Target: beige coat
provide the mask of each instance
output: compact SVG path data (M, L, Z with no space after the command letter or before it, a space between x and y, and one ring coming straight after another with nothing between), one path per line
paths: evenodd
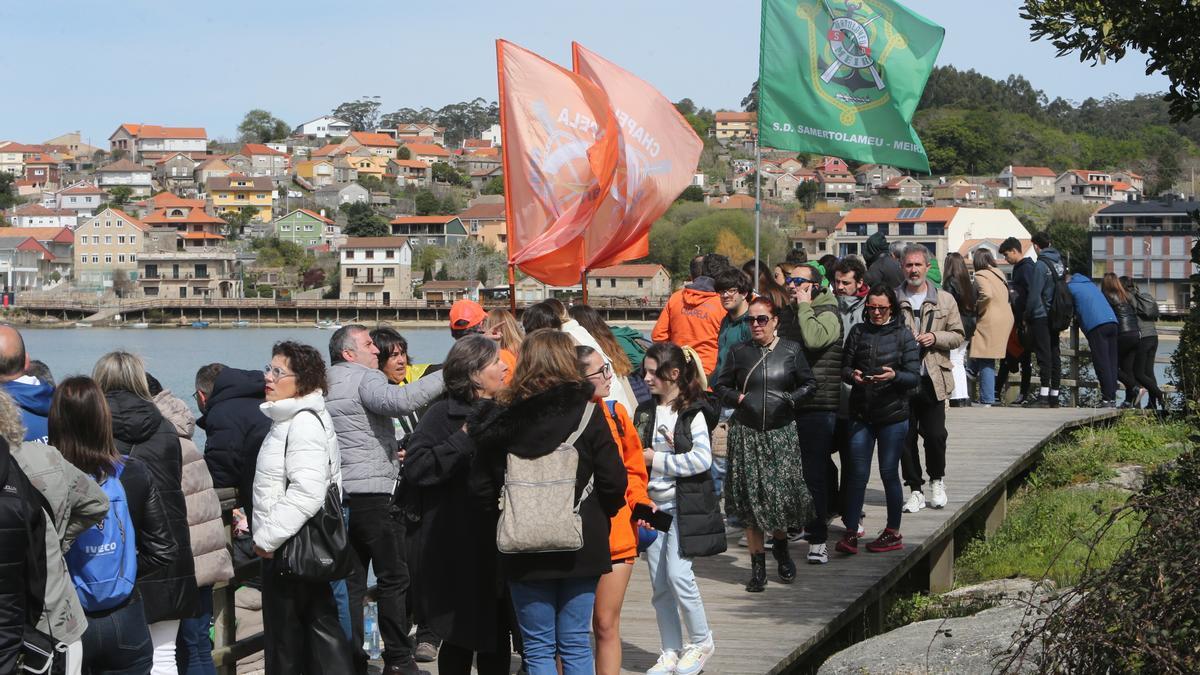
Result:
M989 359L999 359L1005 356L1009 337L1014 324L1014 318L1009 301L1008 287L1003 272L993 267L976 271L975 279L978 290L977 304L978 322L970 344L969 353L970 358Z
M954 392L953 368L948 352L962 345L965 338L964 330L956 300L950 293L936 288L934 284L927 282L928 292L921 309L922 318L919 326L916 320L913 309L906 294L906 285L901 287L899 294L901 313L905 322L915 335L932 331L935 339L932 347L922 347L922 364L925 372L930 378L939 402L948 399Z
M181 486L185 496L192 552L194 560L196 584L202 588L230 579L233 575L232 559L227 546L219 499L213 487L212 479L203 458L192 439L196 420L185 402L165 390L154 397L155 404L166 419L173 425L180 440L183 464Z

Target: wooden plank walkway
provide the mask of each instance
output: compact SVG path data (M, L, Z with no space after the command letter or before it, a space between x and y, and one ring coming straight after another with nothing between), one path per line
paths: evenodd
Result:
M979 511L983 501L1027 467L1047 441L1064 430L1118 415L1118 411L1069 408L1038 410L972 407L948 409L947 422L950 434L946 481L949 503L946 508L905 515L901 529L906 545L905 550L877 555L863 551L855 557L832 553L830 563L821 567L803 564L807 544L792 545L793 556L799 563L798 579L790 586L776 581L773 559L768 555L769 583L764 594L748 594L743 587L749 572L749 553L731 537L728 553L698 561L695 566L710 625L715 637L717 649L705 672L726 675L787 672L808 650L858 617L903 575L925 563L929 553L944 541L953 542L953 530L972 512ZM624 603L621 630L624 642L624 673L643 673L656 661L660 648L646 564L639 560ZM876 463L867 490L865 522L869 539L884 525L886 511ZM830 530L830 544L843 533L839 521ZM437 673L436 664L421 664L424 672Z

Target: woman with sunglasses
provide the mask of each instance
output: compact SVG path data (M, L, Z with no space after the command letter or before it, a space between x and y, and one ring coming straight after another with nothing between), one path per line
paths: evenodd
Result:
M850 398L850 455L853 461L846 471L844 522L847 530L835 549L848 554L858 554L858 528L874 447L878 443L880 477L884 485L887 508L887 525L877 539L867 545L868 552L894 551L903 547L900 528L903 493L899 472L899 463L909 425L909 395L920 383L920 347L898 313L899 304L895 291L885 284L876 284L869 290L864 308L866 320L852 328L843 350L843 380L852 386Z
M325 368L321 355L313 347L286 340L273 346L271 362L264 368L266 402L259 407L272 423L258 455L253 488L253 530L254 552L263 560L262 579L265 670L268 675L354 672L349 642L339 620L331 583L305 581L283 575L275 559L279 548L292 538L322 507L331 483L341 486L340 454L332 420L324 405L328 387Z
M727 515L745 524L751 559L751 577L746 586L747 592L763 592L766 582L765 533L771 531L779 578L784 583L793 583L797 569L789 554L787 529L803 527L813 515L813 502L804 478L795 419L795 404L816 390L816 382L799 343L776 335L780 322L777 307L767 297L758 297L750 303L751 340L732 347L728 363L723 367L715 388L723 406L735 409L728 434L728 463L724 491Z

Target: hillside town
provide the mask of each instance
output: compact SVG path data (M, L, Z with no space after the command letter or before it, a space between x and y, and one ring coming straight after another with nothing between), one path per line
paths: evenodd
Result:
M127 123L114 130L104 145L91 145L76 131L36 143L0 139L0 188L10 192L0 231L0 278L7 293L154 299L324 298L365 305L448 304L458 299L507 300L510 290L504 265L507 236L499 123L448 143L446 126L402 121L365 130L334 115L320 115L264 142L221 142L201 127ZM761 148L762 164L755 165L757 122L755 112L716 112L704 134L705 156L681 199L707 211L752 214L759 194L765 224L779 231L786 251L764 251L764 258L858 254L867 238L880 231L893 241L924 243L939 259L953 251L969 257L979 247L995 252L1010 235L1030 246L1030 215L1062 205L1084 215L1094 277L1113 272L1145 280L1151 293L1168 309L1188 304L1189 253L1197 227L1187 214L1200 206L1190 194L1147 199L1144 177L1125 167L1007 166L996 175L915 175L897 168ZM657 305L685 279L652 245L650 259L589 272L587 280L591 303ZM531 278L521 278L512 290L521 304L580 292L582 287L549 287Z

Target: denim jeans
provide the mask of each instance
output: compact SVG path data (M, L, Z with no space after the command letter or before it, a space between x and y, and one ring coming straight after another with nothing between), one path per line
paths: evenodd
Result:
M88 628L83 635L84 670L90 672L101 672L111 675L145 675L150 672L153 660L153 647L148 626L145 619L142 603L135 590L134 599L124 606L106 614L88 615Z
M524 659L529 675L557 675L556 655L561 659L563 675L594 675L594 660L589 636L598 577L573 578L522 582L512 581L509 586L518 624L524 639Z
M994 404L996 401L995 394L996 368L995 359L971 358L972 365L977 374L979 391L979 402L982 404Z
M879 474L884 487L887 509L887 528L898 530L900 526L903 501L903 488L900 481L899 464L909 426L909 420L902 420L891 424L877 425L856 420L851 422L851 435L850 444L852 464L848 471L850 478L847 488L845 521L847 531L852 533L857 530L864 500L874 447L878 441L879 465Z
M681 651L684 645L683 626L680 619L681 610L688 629L688 643L693 644L703 642L710 636L710 632L699 588L694 575L692 561L680 555L680 544L679 521L674 509L661 509L674 517L669 532L661 533L646 551L652 587L652 602L655 612L663 650Z
M827 524L829 516L829 488L827 484L826 467L833 445L836 420L836 412L805 412L796 414L796 423L800 441L800 451L805 481L813 500L815 513L815 518L806 525L809 544L825 544L827 539Z
M713 456L710 471L713 479L714 491L717 497L720 498L722 494L724 479L726 474L727 464L727 457L721 457Z
M210 637L210 628L212 623L213 601L213 588L210 586L198 588L198 616L180 620L177 638L176 658L179 675L217 675L211 652L213 647Z

